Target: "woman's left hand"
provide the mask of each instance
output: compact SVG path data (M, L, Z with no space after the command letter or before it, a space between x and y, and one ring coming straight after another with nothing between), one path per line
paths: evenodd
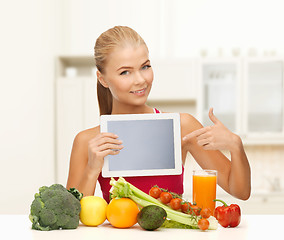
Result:
M183 141L188 142L189 142L195 138L196 138L197 144L206 150L227 150L231 151L235 146L236 139L237 135L233 134L230 130L226 128L222 122L213 114L213 108L210 108L209 112L209 116L210 120L214 123L214 125L206 127L196 130L185 136L184 135Z

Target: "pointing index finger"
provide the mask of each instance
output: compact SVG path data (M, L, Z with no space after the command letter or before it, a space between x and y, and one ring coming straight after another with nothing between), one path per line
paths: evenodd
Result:
M207 128L201 128L199 129L198 129L194 131L189 134L188 134L185 136L184 136L183 140L185 141L198 136L205 133L207 130Z

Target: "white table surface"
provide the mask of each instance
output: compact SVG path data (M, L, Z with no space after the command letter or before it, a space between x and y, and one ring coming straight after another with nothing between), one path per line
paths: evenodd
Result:
M144 230L137 224L128 229L118 229L111 226L107 221L103 224L97 227L88 227L80 224L78 228L73 230L36 231L31 229L31 223L27 215L0 215L0 219L1 239L28 239L53 240L57 239L78 240L89 240L87 239L96 240L109 239L114 240L121 239L126 240L130 239L139 240L144 240L159 239L164 240L183 239L198 240L202 239L219 240L232 240L236 239L240 240L249 239L255 240L262 239L270 239L274 236L278 237L283 235L282 231L283 229L284 215L247 215L243 216L240 225L235 228L223 228L220 224L217 230L204 231L187 229L160 229L153 231L148 231Z

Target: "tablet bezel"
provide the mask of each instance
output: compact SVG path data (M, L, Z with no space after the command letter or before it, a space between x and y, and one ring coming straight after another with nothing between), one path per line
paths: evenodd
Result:
M177 175L182 173L182 165L181 142L180 116L179 113L161 113L157 114L130 114L108 115L100 115L100 132L108 132L108 122L113 121L124 121L147 120L156 120L158 121L162 119L169 119L173 120L174 156L175 168L165 169L147 169L143 170L139 169L135 170L126 170L114 171L109 169L109 160L107 155L104 159L104 165L102 169L102 177L118 177L123 176L121 177L136 176L146 176L169 175Z

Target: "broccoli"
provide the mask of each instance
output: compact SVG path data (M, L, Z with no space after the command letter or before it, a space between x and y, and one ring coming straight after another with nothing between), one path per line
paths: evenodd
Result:
M72 188L68 190L60 184L54 184L49 187L45 186L39 188L39 193L35 193L35 198L32 203L30 209L30 213L29 218L32 223L32 228L37 230L46 231L60 229L74 229L78 227L79 223L79 216L81 208L80 199L82 198L82 194L76 189Z

